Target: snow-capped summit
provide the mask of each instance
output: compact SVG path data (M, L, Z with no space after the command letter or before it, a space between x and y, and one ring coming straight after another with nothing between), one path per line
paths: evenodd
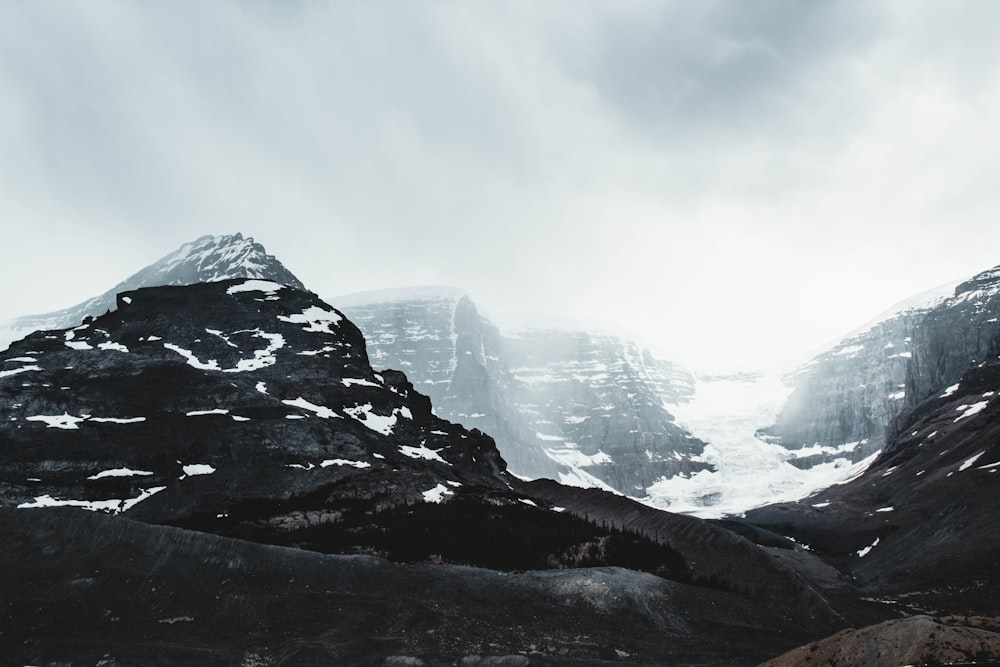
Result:
M184 245L100 295L65 309L44 314L24 316L0 324L0 348L5 348L13 341L33 331L43 329L58 329L76 326L85 316L96 316L115 308L115 298L118 293L151 286L182 285L238 278L257 278L270 280L298 289L304 289L303 284L260 244L252 238L237 233L232 235L211 236L207 235Z

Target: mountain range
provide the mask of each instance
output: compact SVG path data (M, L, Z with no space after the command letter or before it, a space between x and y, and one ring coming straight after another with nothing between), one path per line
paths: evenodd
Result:
M792 389L776 420L753 441L807 470L850 460L858 473L798 500L754 508L711 521L662 511L632 500L662 480L697 481L718 474L711 441L694 436L683 420L706 381L620 337L566 326L500 330L461 289L427 288L320 299L251 239L235 236L201 238L128 279L108 294L58 313L11 321L6 329L21 336L0 356L0 508L6 581L0 598L0 656L9 664L469 665L802 664L821 657L828 664L896 664L996 660L1000 656L996 524L1000 374L999 268L961 283L950 297L890 317L843 341L785 380Z

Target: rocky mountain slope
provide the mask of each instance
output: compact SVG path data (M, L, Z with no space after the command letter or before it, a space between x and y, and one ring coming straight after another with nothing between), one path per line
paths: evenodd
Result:
M762 434L801 454L795 464L804 467L836 458L847 458L856 463L883 449L887 426L897 416L957 381L968 368L984 359L992 340L1000 333L1000 268L994 268L958 285L950 295L904 310L842 341L804 366L790 379L796 386L773 426L763 430Z
M498 328L481 314L466 293L452 288L420 288L342 296L332 300L364 331L375 367L402 369L431 399L439 416L491 433L514 472L530 478L548 477L572 484L610 488L634 496L645 495L645 489L662 478L710 468L702 459L705 444L679 427L664 404L684 401L693 391L693 377L678 366L658 359L632 341L620 337L579 330L535 328L501 334Z
M360 331L338 311L307 292L262 279L140 289L119 295L115 310L71 328L32 333L0 355L0 501L4 508L2 561L10 584L0 601L2 657L34 664L107 661L128 665L152 655L163 664L390 664L395 658L439 664L511 654L532 664L596 664L623 659L633 663L750 664L841 627L841 614L794 570L742 538L703 521L667 515L605 492L523 481L509 475L491 437L439 418L401 372L372 370Z
M956 383L897 418L892 429L895 433L878 459L858 479L826 489L801 502L772 506L748 512L745 520L793 538L854 579L873 598L883 599L907 612L1000 614L1000 584L994 575L1000 558L1000 521L995 514L1000 498L1000 399L1000 338L995 338L985 361L975 364Z
M123 281L105 293L73 306L51 313L23 316L0 324L0 348L6 347L9 343L35 330L75 327L87 316L96 316L115 308L117 295L122 292L150 286L182 285L241 277L273 280L281 284L303 289L301 282L274 257L267 254L263 246L238 233L233 235L205 236L183 246Z

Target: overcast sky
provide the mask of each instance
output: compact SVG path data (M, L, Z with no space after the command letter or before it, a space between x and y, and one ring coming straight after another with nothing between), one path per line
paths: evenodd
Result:
M445 284L463 287L495 320L511 310L612 322L694 366L765 363L800 354L844 334L903 298L1000 263L1000 51L998 2L541 1L505 2L11 2L0 3L0 221L0 319L68 306L104 290L187 241L203 235L242 232L255 238L321 296L408 285Z

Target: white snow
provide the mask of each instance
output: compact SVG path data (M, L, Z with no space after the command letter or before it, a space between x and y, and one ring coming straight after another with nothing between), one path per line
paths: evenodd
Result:
M131 417L127 418L105 417L91 417L87 421L104 423L125 424L138 423L146 421L146 417Z
M20 373L32 371L40 371L43 369L36 365L31 365L9 370L0 371L0 378L2 378L15 375Z
M128 468L119 468L115 469L111 469L100 472L87 478L89 480L95 480L107 477L119 477L144 476L153 475L154 473L150 471L136 470Z
M308 324L303 330L310 332L326 333L330 334L334 333L330 327L339 324L343 317L335 310L327 310L315 305L309 307L301 313L288 316L279 315L278 319L285 322Z
M859 550L856 554L860 557L865 557L874 547L878 545L880 538L876 538L872 544Z
M255 337L267 340L267 346L263 349L253 350L253 358L241 359L233 368L221 369L217 360L213 359L202 361L191 351L171 343L163 343L163 347L179 354L193 367L203 370L212 370L233 373L252 371L276 364L275 352L285 346L285 339L281 334L264 332L258 329L249 331L233 332L234 333L252 333ZM217 335L234 347L227 336L217 331L210 331L213 335Z
M339 414L327 407L314 404L301 397L293 400L282 400L282 403L293 407L297 407L314 413L318 416L325 419L334 418L344 418ZM301 418L301 415L288 415L287 418Z
M371 430L384 435L389 435L397 423L397 419L401 416L407 419L412 419L412 415L410 411L406 406L394 409L391 415L385 416L374 413L372 405L369 403L351 408L344 408L344 412Z
M381 387L378 384L362 378L342 378L342 382L345 387L358 386L362 386Z
M817 508L821 508L828 507L831 503L827 501L823 502L817 503L812 504L812 507Z
M425 502L434 503L441 503L446 495L453 495L452 491L442 484L439 484L433 488L422 493Z
M610 486L603 481L580 468L569 468L567 472L558 472L559 481L562 485L584 488L598 488L620 496L623 494Z
M266 387L266 383L262 381L258 381L255 386L256 391L264 394L268 394Z
M449 464L446 460L441 457L438 453L442 449L434 450L428 448L424 443L417 447L403 445L399 449L400 453L408 457L415 459L424 459Z
M255 337L266 339L268 342L267 346L263 349L254 350L254 354L253 358L245 359L241 359L234 368L224 369L224 372L243 372L255 370L269 366L274 365L277 360L273 353L285 346L286 342L283 336L279 333L270 333L256 330L252 332Z
M971 405L960 405L957 409L965 411L959 417L954 420L956 423L961 420L975 415L980 412L988 405L989 401L981 401Z
M17 357L4 360L5 363L11 362L22 363L36 363L37 359L33 357Z
M132 298L128 296L122 296L121 299L123 303L127 304L131 304L132 302Z
M940 398L948 397L954 394L960 387L960 382L950 386L946 388L944 392L940 396Z
M824 488L862 473L877 458L877 452L855 464L847 456L803 470L789 463L796 457L795 452L754 437L757 431L772 424L793 388L785 384L780 373L774 372L751 377L728 377L696 378L694 399L686 404L665 406L677 418L677 422L698 438L709 443L703 459L714 466L716 470L703 470L690 475L661 479L646 489L647 496L637 499L656 508L708 518L736 515L762 505L803 499ZM845 454L861 443L844 443L825 453Z
M38 415L25 417L27 421L38 421L45 422L48 428L57 428L69 430L75 430L79 428L77 424L86 420L90 415L78 417L65 413L62 415Z
M206 464L187 464L182 467L183 473L187 476L209 475L217 471L213 466Z
M530 506L537 507L537 504L533 501L529 499L522 498L518 498L519 502L523 503Z
M239 284L233 285L227 289L227 293L231 295L242 292L262 292L266 294L271 295L285 287L272 281L255 279L251 279Z
M110 341L108 341L98 344L98 348L105 350L111 350L118 351L126 353L129 352L128 348L124 345L119 343Z
M324 346L323 348L316 350L305 350L296 352L297 355L304 356L315 356L326 353L330 352L335 351L335 348L330 346Z
M64 506L80 507L87 510L109 512L117 514L126 511L140 502L165 489L165 485L141 490L140 495L134 498L124 499L114 499L94 501L54 499L48 494L37 497L31 502L19 504L16 508L34 508Z
M192 367L203 370L220 370L218 361L213 359L203 362L196 357L192 352L171 343L162 343L164 348L175 352L185 358L186 362Z
M859 352L864 349L864 345L854 345L846 346L842 348L834 353L835 356L844 356L853 355Z
M888 506L877 509L876 512L881 513L883 513L895 511L895 508L892 506Z
M595 454L591 455L587 455L574 448L568 447L557 449L544 448L544 452L547 457L561 464L577 468L583 468L605 464L609 464L613 462L612 458L607 454L600 450Z
M973 465L986 451L981 451L963 462L958 469L959 472L965 471Z
M218 409L204 410L199 410L187 412L185 416L194 416L217 415L224 415L229 414L229 410L217 408Z
M68 347L77 350L90 350L94 348L87 342L85 341L77 341L67 340L64 344Z
M367 462L346 460L344 459L326 459L319 464L323 468L335 465L338 466L348 466L360 469L368 468L372 465Z

